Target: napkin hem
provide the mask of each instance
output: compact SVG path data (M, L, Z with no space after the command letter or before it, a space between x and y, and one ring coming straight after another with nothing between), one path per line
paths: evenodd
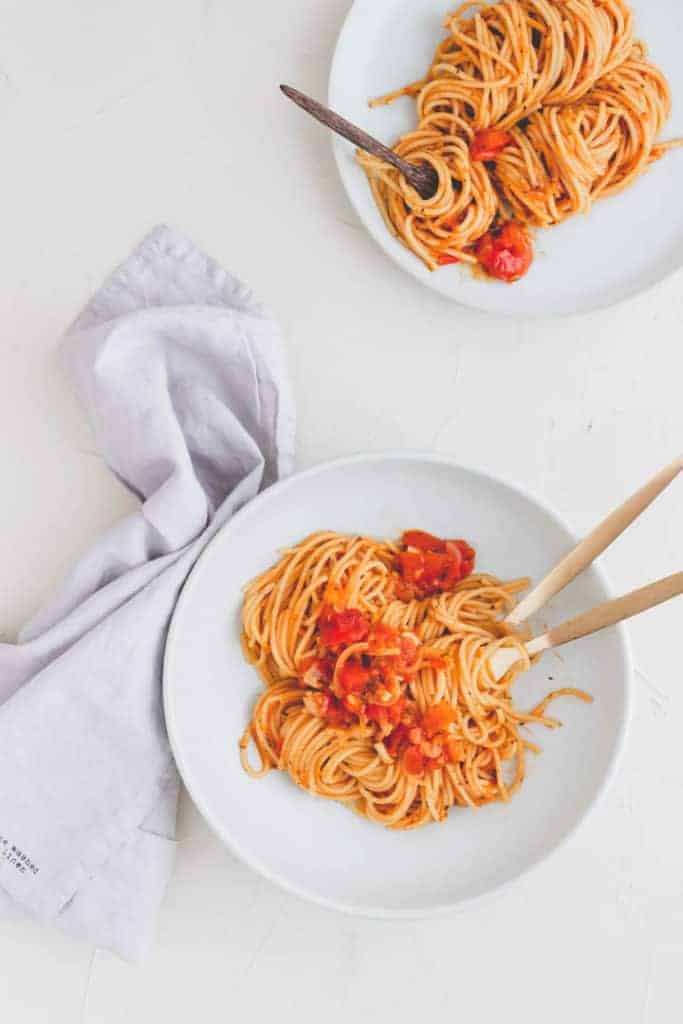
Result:
M157 776L152 784L142 788L134 804L127 804L119 810L106 828L84 841L85 849L78 862L51 875L49 893L45 880L41 882L40 895L25 893L18 889L15 881L16 875L11 875L12 867L6 862L0 862L0 886L27 911L44 920L54 920L87 880L94 877L99 869L119 850L130 841L131 833L140 828L145 819L176 772L175 766L165 758L158 767L157 771L163 766L165 770L161 776Z

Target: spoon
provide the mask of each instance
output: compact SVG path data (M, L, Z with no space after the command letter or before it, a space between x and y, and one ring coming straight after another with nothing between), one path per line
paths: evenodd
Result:
M347 120L310 97L287 85L281 84L280 89L287 97L312 116L338 134L360 148L392 165L403 174L406 179L425 200L431 198L437 190L437 175L433 168L427 164L419 165L412 164L398 157L395 152Z

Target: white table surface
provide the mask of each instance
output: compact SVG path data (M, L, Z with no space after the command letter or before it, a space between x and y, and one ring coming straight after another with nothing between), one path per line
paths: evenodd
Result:
M286 330L299 410L298 466L359 450L410 447L446 453L518 480L551 501L581 532L682 448L683 280L681 273L634 302L584 318L518 324L467 313L430 293L389 263L360 227L340 188L327 137L280 97L276 85L283 79L324 98L331 51L350 0L238 3L234 0L63 0L59 4L6 0L0 9L0 95L2 211L0 314L3 336L0 411L3 529L0 533L0 635L10 640L85 546L133 503L104 467L54 353L57 337L105 274L151 226L163 220L182 228L254 287L276 310ZM355 920L299 902L252 874L217 843L185 797L181 806L177 870L161 918L158 948L145 968L135 968L36 926L0 923L0 1019L17 1024L96 1024L277 1019L332 1023L350 1019L407 1022L463 1018L563 1024L579 1020L661 1024L680 1020L679 978L683 969L683 774L680 657L671 669L683 608L674 602L631 625L638 676L636 712L625 761L609 796L565 848L505 894L461 915L434 921L395 923ZM683 491L679 483L604 558L617 592L681 568Z

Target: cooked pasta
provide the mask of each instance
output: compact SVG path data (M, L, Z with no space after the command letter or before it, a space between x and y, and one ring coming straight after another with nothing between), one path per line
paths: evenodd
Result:
M540 749L521 729L532 721L554 729L560 722L545 713L549 701L564 694L591 700L579 690L560 689L526 712L516 707L511 692L515 680L530 664L522 639L499 621L528 580L503 583L486 574L473 574L475 552L465 541L444 541L419 531L407 531L399 545L329 532L316 533L285 553L278 563L247 586L242 613L244 652L259 671L265 686L239 745L243 768L255 778L279 768L312 794L341 801L373 821L395 829L407 829L445 819L451 806L476 808L497 800L508 800L524 781L526 753ZM489 668L490 656L502 647L514 647L520 660L498 681Z
M427 77L370 103L377 107L406 95L416 97L418 126L395 143L395 152L414 163L429 162L438 175L438 193L426 201L409 186L402 174L372 155L358 154L388 229L432 270L451 262L479 263L490 276L514 282L528 270L534 256L528 227L548 227L590 209L593 202L625 188L669 148L680 145L683 140L657 141L670 112L671 98L664 74L648 61L644 44L635 40L633 12L623 0L503 0L489 5L469 0L445 18L446 38L438 47Z

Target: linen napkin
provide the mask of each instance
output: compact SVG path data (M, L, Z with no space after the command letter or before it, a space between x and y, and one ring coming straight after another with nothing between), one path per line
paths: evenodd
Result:
M164 726L161 693L161 669L167 626L182 584L207 542L241 505L292 467L295 418L279 328L253 293L178 233L164 226L155 229L107 281L68 331L62 349L102 454L114 475L141 500L139 511L115 524L78 563L51 602L24 628L16 645L0 644L0 913L49 921L133 961L142 958L153 941L157 914L172 867L178 782Z

